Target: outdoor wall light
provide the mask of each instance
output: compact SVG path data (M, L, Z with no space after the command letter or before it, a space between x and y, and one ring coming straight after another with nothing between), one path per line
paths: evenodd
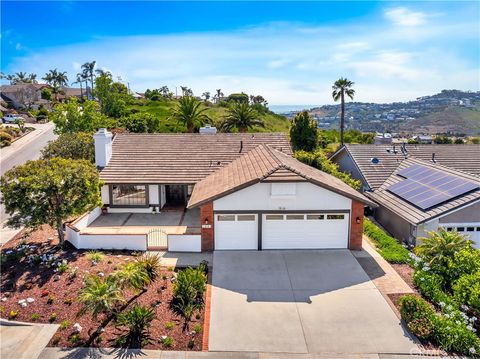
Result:
M206 225L210 224L209 223L209 222L208 218L205 218L204 223Z
M360 217L356 217L356 224L360 224L361 221Z

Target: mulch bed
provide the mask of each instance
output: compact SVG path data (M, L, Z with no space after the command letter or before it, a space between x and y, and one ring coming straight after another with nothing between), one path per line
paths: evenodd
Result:
M34 246L32 254L52 254L59 260L67 260L70 269L62 274L55 273L53 268L43 264L29 264L26 255L20 259L11 259L2 264L0 287L1 291L0 314L2 318L8 319L11 311L19 312L14 321L32 322L32 314L38 314L37 323L49 323L50 316L55 312L57 325L68 320L67 329L59 329L50 342L49 346L67 347L82 346L92 332L97 330L104 317L101 315L94 321L90 313L78 317L77 314L83 306L77 300L77 293L82 286L85 273L102 273L106 276L122 264L135 260L135 253L128 251L102 252L106 255L100 263L93 265L86 256L86 251L76 249L68 245L65 250L56 249L58 238L52 228L45 226L30 234L26 243ZM147 291L139 296L129 307L136 303L155 308L156 316L149 330L151 342L142 347L148 349L181 350L202 350L202 344L204 312L193 318L187 331L182 331L183 319L175 314L170 307L172 296L172 284L171 279L174 273L173 268L162 268L158 279L148 287ZM95 344L102 347L115 347L114 340L123 332L122 328L116 328L111 321L101 334L101 341ZM2 248L2 254L13 249L21 243L24 234L20 233ZM75 322L81 325L80 341L74 343L71 338ZM173 339L173 344L166 348L160 341L163 335ZM35 302L29 303L23 308L18 302L32 297ZM127 301L136 294L128 290L123 293ZM77 277L70 278L69 271L77 267ZM168 322L176 323L170 330L165 327ZM194 342L193 348L187 347L192 338ZM192 330L196 327L202 328L198 334ZM167 280L162 279L163 274L167 276ZM48 303L49 299L54 302Z
M413 282L413 278L414 270L412 267L407 264L394 264L390 264L400 276L407 284L413 291L417 293L417 290Z

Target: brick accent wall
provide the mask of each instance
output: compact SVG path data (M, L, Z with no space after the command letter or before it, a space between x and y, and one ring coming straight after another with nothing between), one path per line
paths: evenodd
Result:
M351 216L350 233L349 244L349 248L353 250L362 250L363 221L364 217L364 205L360 202L353 200L352 201ZM357 216L360 220L360 223L357 224Z
M201 247L202 251L214 251L214 221L213 206L213 202L210 202L200 207L200 220L202 228L201 229ZM205 224L205 220L208 220L208 224L210 225L210 228L204 228Z

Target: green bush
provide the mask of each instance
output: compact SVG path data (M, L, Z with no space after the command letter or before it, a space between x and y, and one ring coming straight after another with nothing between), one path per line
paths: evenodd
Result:
M472 274L462 275L454 284L452 288L454 298L460 303L466 304L480 313L480 271L479 271Z
M373 241L379 252L382 256L386 260L391 263L410 263L411 261L408 250L399 243L398 243L396 239L392 237L387 234L377 226L370 221L369 219L365 218L364 221L364 233Z
M8 132L0 131L0 147L5 147L10 145L13 140L13 138L10 134L6 133Z
M467 328L467 326L464 322L452 317L449 318L444 315L435 317L434 326L433 341L443 349L446 350L458 352L458 353L472 357L478 357L480 353L480 339L472 330Z
M124 337L123 343L132 348L139 348L143 345L149 343L149 337L147 331L155 317L155 310L136 304L130 309L119 314L116 321L117 326L122 326L127 328L128 332L122 336Z
M422 339L428 339L432 334L434 330L434 323L435 311L426 301L414 295L406 295L400 299L399 303L400 305L400 311L402 319L406 322L408 327L413 334Z

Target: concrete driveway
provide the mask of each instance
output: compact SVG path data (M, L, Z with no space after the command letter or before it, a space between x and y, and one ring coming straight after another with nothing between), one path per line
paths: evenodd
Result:
M394 313L349 250L311 250L307 251L218 251L214 253L209 351L242 351L298 353L410 353L416 346L402 326Z

